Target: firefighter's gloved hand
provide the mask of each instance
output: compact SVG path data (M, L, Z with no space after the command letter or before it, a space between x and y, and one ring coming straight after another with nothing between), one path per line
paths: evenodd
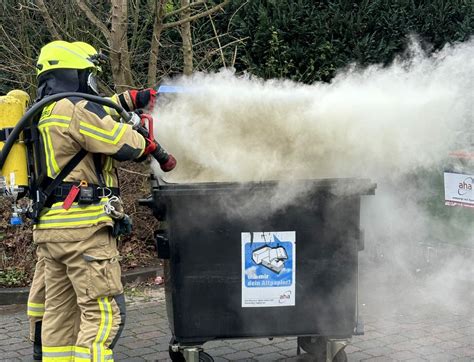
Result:
M147 155L151 154L157 149L158 145L156 141L152 139L148 138L145 138L146 144L146 146L144 150L143 155Z
M167 161L163 163L160 163L160 167L162 171L167 172L171 171L172 170L176 167L177 162L173 155L172 154L168 154L169 157Z
M112 234L114 237L118 237L127 235L131 234L132 230L132 222L131 218L127 215L123 215L125 216L121 219L115 219L114 222L113 231L112 229Z
M139 109L148 108L149 110L153 110L156 98L157 92L156 90L151 88L140 90L130 90L129 93L135 108L135 109Z
M143 161L143 156L151 155L157 160L160 165L161 171L168 172L172 170L176 167L177 162L173 155L169 154L153 139L145 138L146 142L146 146L144 151L141 157L135 160L139 162Z

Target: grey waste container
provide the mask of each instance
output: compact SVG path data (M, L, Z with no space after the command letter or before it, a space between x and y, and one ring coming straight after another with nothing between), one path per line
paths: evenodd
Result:
M289 336L298 336L303 343L302 347L309 351L315 335L329 340L345 340L357 332L358 319L357 310L358 253L363 247L363 239L360 227L360 196L374 194L376 185L365 179L333 179L275 182L168 184L155 179L152 183L152 197L144 203L152 208L156 217L166 222L166 228L156 233L158 254L165 259L165 286L167 311L173 338L170 353L174 360L183 358L180 352L183 348L201 346L207 341L218 339ZM321 339L317 339L316 345L320 345Z

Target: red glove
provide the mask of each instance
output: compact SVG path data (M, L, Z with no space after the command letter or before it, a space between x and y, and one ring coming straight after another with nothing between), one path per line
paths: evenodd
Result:
M156 98L157 92L156 90L151 88L140 90L129 90L129 94L131 98L135 109L142 109L148 107L149 110L153 110Z
M165 172L168 172L172 170L176 167L177 162L173 155L171 154L169 154L169 158L168 159L165 163L161 164L160 165L161 170Z

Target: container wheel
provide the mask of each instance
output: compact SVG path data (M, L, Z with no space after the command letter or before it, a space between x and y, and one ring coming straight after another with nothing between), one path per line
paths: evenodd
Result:
M185 360L184 355L180 352L174 352L171 347L170 345L169 347L169 356L173 362L185 362Z
M325 361L327 352L327 337L317 336L311 336L307 337L298 337L297 340L298 346L311 356L316 361ZM347 362L347 355L344 350L340 350L333 359L333 362Z
M317 360L322 360L322 361L326 360L327 342L327 337L315 336L307 336L305 337L298 337L297 342L298 346Z
M215 360L212 357L212 356L205 352L201 351L199 355L199 361L202 362L212 362Z
M333 362L347 362L348 360L347 355L345 351L346 350L340 350L335 356L333 360Z
M177 352L172 351L171 346L169 348L169 355L172 361L175 362L184 362L186 361L184 356L182 352L181 351ZM202 362L211 362L215 361L213 359L208 353L201 351L199 354L199 361Z

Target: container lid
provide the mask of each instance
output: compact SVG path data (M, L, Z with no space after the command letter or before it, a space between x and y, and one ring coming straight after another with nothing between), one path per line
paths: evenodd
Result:
M168 183L161 179L154 182L153 191L162 194L172 195L197 194L212 194L233 191L252 191L278 188L282 190L291 190L300 189L304 191L326 191L338 195L374 195L377 185L368 179L354 178L339 178L335 179L296 180L275 181L277 180L254 182L214 182L192 183Z

